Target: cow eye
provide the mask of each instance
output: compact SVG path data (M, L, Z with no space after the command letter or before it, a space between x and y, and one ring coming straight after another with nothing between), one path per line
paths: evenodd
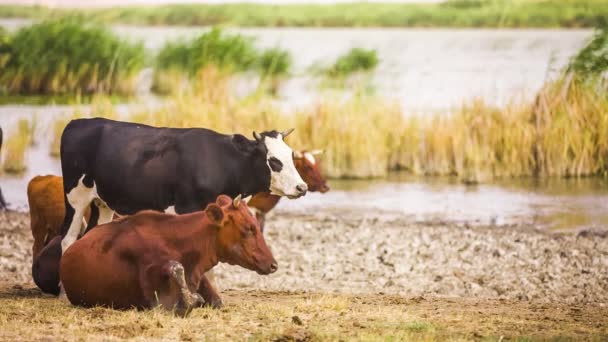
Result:
M268 160L269 165L272 171L276 172L280 172L282 169L283 165L281 161L275 157L270 157Z

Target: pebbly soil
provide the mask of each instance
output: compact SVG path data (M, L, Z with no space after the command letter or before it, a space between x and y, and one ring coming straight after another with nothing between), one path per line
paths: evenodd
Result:
M268 218L265 236L279 264L279 271L269 276L262 276L234 266L221 265L216 268L218 285L224 292L226 306L219 315L235 315L236 332L246 322L261 320L260 326L247 328L232 338L258 337L262 339L286 335L286 340L349 336L357 330L373 338L464 338L532 336L540 339L563 336L608 339L608 234L603 230L553 233L522 225L491 227L437 222L417 223L397 215L386 213L367 214L329 209L315 213L277 212ZM49 305L56 311L69 310L85 311L40 294L31 281L31 239L28 214L0 211L0 300L5 302L0 311L0 322L18 325L14 320L19 310L38 310ZM291 315L297 315L298 305L309 305L300 320L310 321L311 327L291 322ZM276 325L264 322L260 317L270 315L259 311L261 306L278 312ZM316 311L310 308L311 298L323 298ZM104 336L84 328L84 324L83 337ZM335 314L335 304L345 310L344 317ZM330 322L333 330L323 329L323 322ZM32 321L33 331L45 328ZM104 309L104 315L124 315ZM193 334L194 338L218 336ZM0 331L0 335L10 337L7 331ZM274 328L263 329L262 325L269 324ZM131 315L144 315L133 311Z

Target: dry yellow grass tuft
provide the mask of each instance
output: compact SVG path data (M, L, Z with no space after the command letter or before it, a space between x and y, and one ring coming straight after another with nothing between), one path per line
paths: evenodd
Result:
M5 152L3 166L3 170L8 173L21 173L25 171L27 167L25 159L28 147L32 144L32 127L27 119L23 119L18 121L18 128L16 132L8 137L4 146Z

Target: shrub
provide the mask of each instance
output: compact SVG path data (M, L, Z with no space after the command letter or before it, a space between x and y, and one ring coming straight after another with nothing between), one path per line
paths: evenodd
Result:
M144 64L144 51L142 43L134 44L121 40L106 29L92 24L85 24L83 20L73 17L65 17L61 19L49 20L23 28L8 38L4 37L0 42L0 92L11 94L42 94L109 93L132 94L135 89L135 79Z
M597 30L593 38L572 60L568 67L568 71L573 71L586 78L593 78L604 75L608 72L608 27Z
M375 69L379 61L375 50L369 50L358 48L354 48L344 55L340 56L332 66L326 70L326 74L331 77L344 77L357 72L366 72Z

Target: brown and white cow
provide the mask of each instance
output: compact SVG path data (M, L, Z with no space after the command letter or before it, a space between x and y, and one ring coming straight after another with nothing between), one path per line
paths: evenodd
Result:
M321 150L308 151L304 150L302 151L294 151L293 158L296 169L308 187L308 192L318 192L325 193L330 189L320 170L320 165L315 157L324 152ZM265 222L265 215L270 211L278 204L280 197L266 192L255 194L249 203L249 207L253 209L263 231Z
M208 205L205 210L183 215L166 214L152 211L145 211L97 227L75 242L65 251L61 259L60 278L71 304L89 307L100 305L121 309L137 308L144 309L160 305L167 309L174 309L177 314L186 315L192 308L203 304L204 300L197 292L205 273L219 262L223 262L244 267L260 274L269 274L277 271L277 264L266 244L257 221L251 214L245 202L240 200L240 195L234 200L221 194L215 202Z
M27 192L30 214L30 226L34 242L32 247L34 261L39 254L44 246L56 236L60 235L65 213L65 206L63 190L63 178L59 176L51 175L40 176L33 177L28 184ZM87 208L85 215L85 220L89 221L90 212Z

